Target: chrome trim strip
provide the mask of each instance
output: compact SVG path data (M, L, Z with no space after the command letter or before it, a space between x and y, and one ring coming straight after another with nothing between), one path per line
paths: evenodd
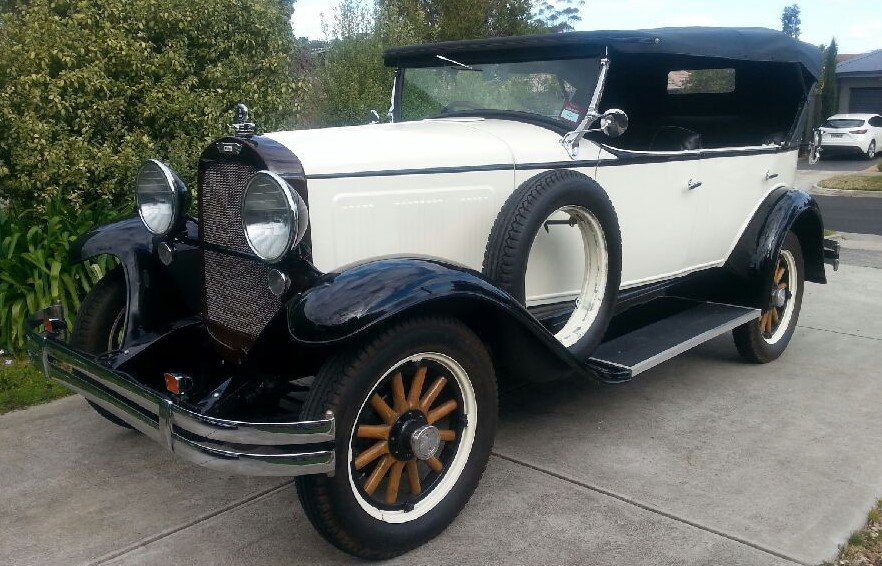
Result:
M133 381L125 375L101 366L87 357L44 335L27 332L28 350L34 360L42 365L47 377L59 382L121 419L177 455L195 464L230 473L265 476L292 476L317 473L334 473L335 451L328 446L335 439L335 420L329 412L327 419L281 423L255 423L220 419L199 414L177 405L170 399Z

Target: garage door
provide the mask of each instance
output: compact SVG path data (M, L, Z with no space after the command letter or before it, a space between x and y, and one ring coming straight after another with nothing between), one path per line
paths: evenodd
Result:
M882 114L882 88L853 88L850 90L849 113L877 113Z

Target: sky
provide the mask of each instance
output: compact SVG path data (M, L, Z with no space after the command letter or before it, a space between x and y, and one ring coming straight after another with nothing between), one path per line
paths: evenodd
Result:
M582 10L582 21L575 26L580 30L607 29L637 29L676 26L697 26L760 27L780 29L780 18L783 7L795 1L771 2L767 0L731 0L724 2L717 0L620 0L601 2L586 0L586 5ZM835 35L841 53L860 53L882 48L882 4L869 0L805 0L797 3L801 9L801 40L815 44L827 44ZM323 39L321 19L331 20L337 0L296 0L292 22L295 34L313 39Z

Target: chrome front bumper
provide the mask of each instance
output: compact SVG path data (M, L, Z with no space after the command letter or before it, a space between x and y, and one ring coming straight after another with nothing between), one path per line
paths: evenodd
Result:
M194 412L177 404L170 398L140 384L125 374L111 369L69 347L48 333L35 333L27 330L27 349L32 360L42 367L47 377L59 382L116 416L178 456L199 465L228 473L262 476L293 476L334 472L335 454L332 446L335 436L335 421L331 414L324 420L277 423L255 423L219 419Z

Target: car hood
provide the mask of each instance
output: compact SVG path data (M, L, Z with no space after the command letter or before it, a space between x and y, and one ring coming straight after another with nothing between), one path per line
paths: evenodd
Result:
M451 118L420 121L333 128L276 132L265 136L282 144L299 158L308 177L410 170L440 169L514 165L518 163L542 161L557 161L569 158L559 142L560 135L539 126L505 120L487 120L479 118Z

